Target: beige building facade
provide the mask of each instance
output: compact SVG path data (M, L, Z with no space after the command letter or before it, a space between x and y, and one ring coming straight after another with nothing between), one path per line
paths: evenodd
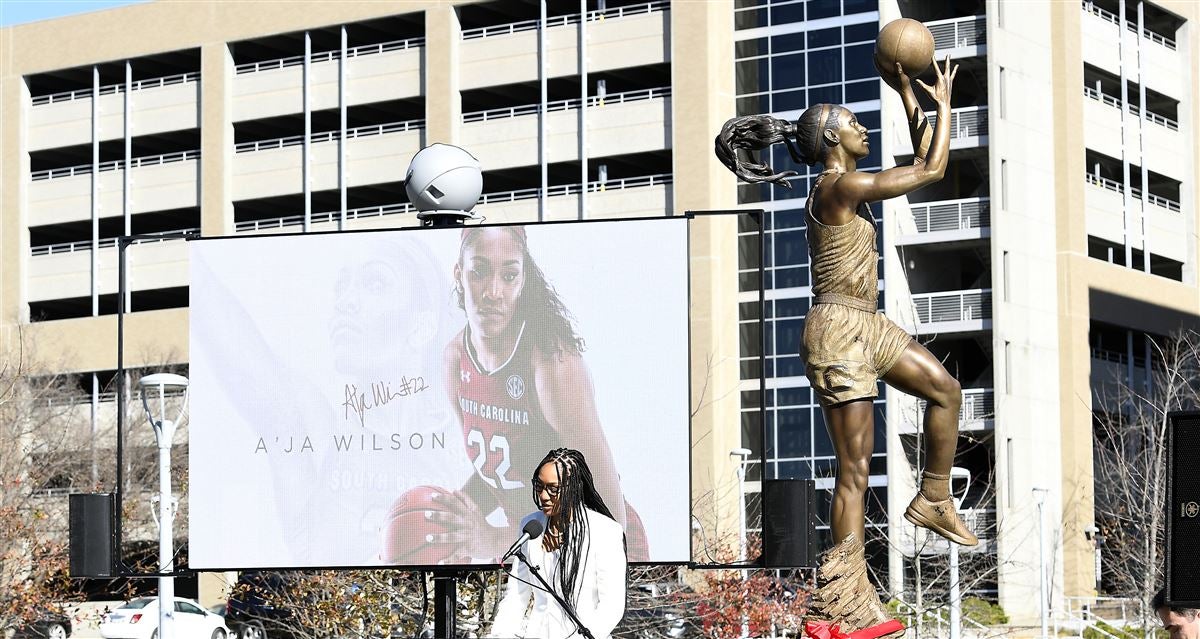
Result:
M963 431L979 452L963 464L993 487L970 505L970 521L989 530L979 555L994 566L995 586L982 594L999 600L1017 624L1035 625L1039 614L1036 494L1046 499L1053 609L1095 594L1092 495L1092 402L1098 372L1120 357L1088 337L1111 329L1161 335L1199 314L1196 185L1200 179L1200 51L1197 4L1183 0L941 3L909 1L807 3L797 0L591 3L583 21L575 3L553 3L543 31L535 2L414 2L304 3L155 2L0 29L0 330L7 349L21 334L44 357L83 379L98 420L111 422L116 409L104 383L116 366L117 235L186 231L212 236L393 228L418 224L403 195L403 177L412 154L433 141L462 145L482 160L486 192L477 209L490 223L678 215L687 211L763 207L778 221L802 206L803 192L749 198L712 155L712 137L726 119L748 108L795 119L804 106L773 101L792 53L743 45L807 38L806 61L826 51L814 38L838 28L845 102L877 113L881 169L906 160L908 140L898 99L848 71L851 57L870 50L867 32L900 15L924 21L935 35L937 50L962 64L954 111L951 168L942 186L882 205L884 301L888 313L951 362L965 389ZM693 492L715 504L698 534L707 542L737 528L735 447L765 444L744 431L758 382L747 378L746 305L758 299L738 284L747 269L734 218L712 216L692 224ZM186 241L164 239L131 246L125 363L132 368L188 361ZM897 392L880 401L887 421L878 484L884 498L887 584L892 594L910 601L916 548L940 555L901 522L914 482L909 444L916 439L921 406ZM747 488L753 497L762 477L814 477L825 488L818 432L799 472L773 440ZM803 376L780 369L767 382L769 394L808 388ZM767 292L772 304L806 299L806 284L792 282ZM781 403L768 407L771 424L783 424ZM812 65L800 86L816 83Z

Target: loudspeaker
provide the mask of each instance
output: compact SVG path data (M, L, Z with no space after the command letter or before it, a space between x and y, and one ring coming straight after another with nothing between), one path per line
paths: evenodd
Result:
M112 527L113 523L114 494L70 494L69 499L69 571L71 577L112 577L114 572Z
M762 480L762 559L764 568L804 568L817 566L818 551L816 546L815 521L816 500L815 495L815 482L811 480Z
M1167 604L1175 607L1200 608L1200 474L1195 471L1197 461L1200 457L1200 412L1189 411L1169 413L1166 443L1167 463L1167 504L1168 512L1165 542L1165 598Z

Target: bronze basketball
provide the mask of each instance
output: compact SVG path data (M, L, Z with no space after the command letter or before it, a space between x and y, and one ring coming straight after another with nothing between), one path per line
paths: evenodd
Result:
M910 78L914 78L928 68L931 63L934 52L934 39L926 26L920 22L909 18L901 18L888 23L881 31L877 39L874 56L876 68L882 76L894 76L895 63L899 62Z

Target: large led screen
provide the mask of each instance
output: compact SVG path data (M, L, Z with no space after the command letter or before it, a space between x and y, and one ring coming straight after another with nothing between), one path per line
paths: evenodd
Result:
M552 448L567 447L583 451L604 502L626 529L630 561L680 562L689 560L689 415L687 222L679 219L203 239L191 243L189 565L196 569L492 564L519 535L521 518L537 509L530 484L536 465Z

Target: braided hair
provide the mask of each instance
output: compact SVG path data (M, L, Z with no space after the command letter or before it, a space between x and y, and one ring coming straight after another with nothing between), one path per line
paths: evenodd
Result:
M794 124L768 115L756 115L733 118L725 123L715 140L715 154L726 167L744 181L752 183L769 182L790 189L790 183L785 179L799 174L790 170L776 172L768 164L755 161L753 152L764 149L780 142L784 143L794 163L811 166L824 161L829 149L824 142L824 131L840 129L840 115L845 109L841 106L823 103L808 108ZM747 161L739 157L738 150L750 151L751 160Z
M558 504L562 538L560 543L561 559L558 577L560 593L573 605L577 604L579 584L573 583L586 559L586 544L590 544L590 530L585 509L589 509L615 520L613 516L595 487L593 477L584 457L579 451L567 448L557 448L550 451L537 466L534 475L533 500L539 508L537 478L542 468L551 463L555 465L559 478Z

